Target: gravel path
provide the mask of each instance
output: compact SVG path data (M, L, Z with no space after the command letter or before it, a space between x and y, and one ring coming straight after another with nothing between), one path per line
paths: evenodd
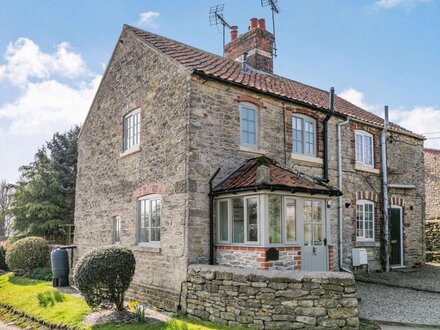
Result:
M360 273L355 276L358 281L363 281L386 285L410 288L440 293L440 264L430 263L432 264L427 264L418 269L405 269L394 271L387 273Z
M412 289L389 287L383 285L367 283L357 282L358 297L361 298L360 305L360 317L366 319L408 323L434 325L440 326L440 293L417 291Z

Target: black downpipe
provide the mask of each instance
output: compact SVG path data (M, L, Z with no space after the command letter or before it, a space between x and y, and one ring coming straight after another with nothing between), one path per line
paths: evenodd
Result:
M328 167L328 153L329 155L328 148L328 122L334 113L334 96L335 98L334 90L334 86L330 89L329 112L326 116L323 121L323 128L324 150L324 156L323 173L323 177L321 181L325 182L329 182Z
M210 247L209 254L209 259L210 265L214 265L214 195L212 189L212 183L213 181L220 171L221 168L218 168L214 174L212 176L209 181L209 232L209 241Z

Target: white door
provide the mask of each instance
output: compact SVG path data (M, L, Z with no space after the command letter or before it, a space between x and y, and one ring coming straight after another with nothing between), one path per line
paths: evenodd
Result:
M328 271L328 257L327 240L325 236L326 232L325 209L325 204L324 200L304 200L303 205L303 235L302 258L302 271Z

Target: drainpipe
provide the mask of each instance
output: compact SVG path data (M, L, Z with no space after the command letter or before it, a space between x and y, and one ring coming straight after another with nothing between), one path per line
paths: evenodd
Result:
M343 264L343 210L342 205L343 203L342 196L338 196L338 238L339 248L338 252L339 260L339 266L340 270L351 273L353 272L349 269L344 267ZM338 168L338 190L342 192L342 159L341 136L341 126L345 125L349 123L349 117L346 120L337 124L337 146Z
M218 168L214 174L212 176L209 181L209 227L210 225L209 234L209 241L210 247L209 254L209 259L210 265L214 265L214 198L212 188L212 183L215 178L218 174L221 168Z
M388 121L388 106L385 106L385 112L384 127L381 133L381 145L382 175L383 197L383 214L384 222L383 220L384 238L383 236L385 252L384 250L385 258L385 272L389 272L390 268L390 262L389 229L389 219L388 210L389 206L388 199L388 189L387 166L387 147L386 143L387 139Z
M333 86L330 90L329 110L330 110L328 114L326 116L323 121L323 125L324 151L324 155L323 174L323 178L320 180L324 182L329 182L328 169L328 122L329 120L332 116L334 112L334 99L335 95L334 92L334 88Z

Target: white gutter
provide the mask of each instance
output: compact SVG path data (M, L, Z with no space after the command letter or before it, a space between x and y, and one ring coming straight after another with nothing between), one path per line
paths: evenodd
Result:
M338 253L339 259L339 269L345 271L351 273L353 272L347 268L343 267L343 219L342 196L338 196L338 227L339 233L338 231L339 249ZM337 127L337 146L338 168L338 190L342 192L342 161L341 138L341 126L345 125L349 123L350 119L348 118L346 121L340 122L336 125Z
M382 174L383 196L383 214L384 220L384 235L385 261L385 272L390 272L390 257L389 234L389 217L388 210L389 206L388 195L388 189L387 166L387 147L386 143L387 139L388 121L388 106L385 106L385 114L384 127L381 133L381 144L382 166Z

